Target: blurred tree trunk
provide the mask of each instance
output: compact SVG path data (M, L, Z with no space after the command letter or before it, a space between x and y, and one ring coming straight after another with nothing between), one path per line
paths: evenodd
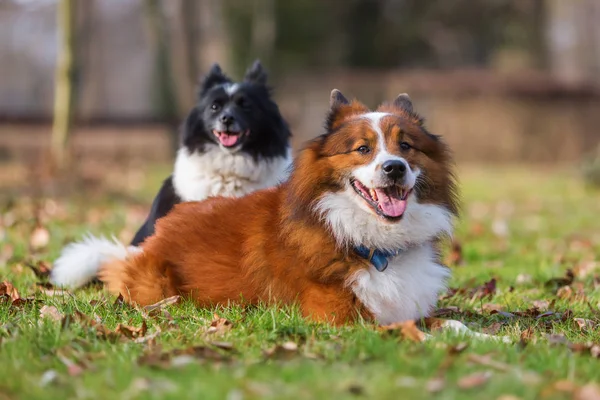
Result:
M229 28L224 13L224 6L225 0L204 0L196 2L198 8L199 26L200 33L199 38L200 47L202 50L202 56L200 59L200 67L203 71L207 71L213 63L218 62L225 72L230 71L232 66L230 60L231 54L230 49ZM241 1L239 3L246 3Z
M57 20L59 35L58 57L55 78L54 118L53 123L51 146L51 155L54 166L63 169L68 163L68 151L70 135L74 112L76 81L76 57L75 52L76 42L75 23L76 15L76 0L60 0L57 7Z
M184 36L184 55L189 83L193 93L199 78L199 71L197 55L197 44L199 40L199 31L197 21L197 4L196 0L182 0L181 13L181 18Z
M564 1L560 0L547 0L548 15L547 30L547 41L548 45L551 71L558 77L570 81L594 80L600 82L599 76L600 70L600 25L597 21L600 17L600 2L595 0Z
M148 24L155 59L154 70L154 80L153 84L156 89L156 102L160 118L167 123L171 132L171 139L173 154L177 150L179 143L177 128L179 121L177 96L176 93L176 86L173 78L168 47L169 39L169 32L165 16L159 0L145 0L145 7L147 16Z
M252 57L257 57L261 59L264 65L271 66L272 56L273 56L276 34L276 13L274 0L254 0L253 8L252 27L251 39Z

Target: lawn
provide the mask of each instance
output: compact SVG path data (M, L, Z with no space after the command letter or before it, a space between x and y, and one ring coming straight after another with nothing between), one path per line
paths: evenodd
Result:
M469 167L460 168L463 208L452 251L445 257L452 265L453 275L448 293L440 294L438 317L461 320L475 331L510 337L514 343L483 341L432 330L432 338L423 342L411 340L409 329L381 330L367 323L338 328L304 322L296 309L257 308L197 309L191 304L164 305L152 310L133 309L95 287L72 293L44 286L44 273L63 245L86 232L116 234L123 240L129 240L142 220L156 188L168 169L156 167L146 175L121 175L137 184L130 190L108 178L101 189L69 196L34 198L1 188L0 217L0 280L12 283L20 295L10 291L0 300L0 399L71 398L216 398L239 399L267 398L490 399L599 399L600 391L592 382L600 380L600 334L596 324L600 323L600 267L600 192L585 188L576 170L521 167Z

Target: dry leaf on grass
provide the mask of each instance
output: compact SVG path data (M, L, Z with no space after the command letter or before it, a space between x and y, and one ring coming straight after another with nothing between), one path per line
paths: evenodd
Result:
M576 323L580 330L582 330L593 329L597 324L597 323L593 321L588 319L578 318L574 318L575 323Z
M32 250L40 250L46 247L50 240L50 234L48 230L44 227L39 224L32 233L30 237L29 244Z
M453 306L448 306L448 307L436 309L432 314L432 317L447 317L455 315L453 314L457 314L461 313L461 311L459 307Z
M183 365L189 361L193 361L197 360L204 361L211 361L216 362L229 361L230 357L213 348L205 346L194 346L184 349L177 349L166 352L153 352L144 355L138 359L138 364L162 368L168 368Z
M115 333L122 335L129 339L136 339L145 336L147 332L147 326L146 321L142 321L142 326L138 328L124 325L120 323L115 330Z
M437 393L441 391L445 388L445 379L441 377L437 377L429 380L426 385L426 390L431 393Z
M589 383L575 391L574 395L573 400L600 400L600 386L595 383Z
M164 299L154 304L150 305L144 307L144 310L151 316L158 315L165 308L171 305L180 304L181 296L176 295Z
M506 372L511 370L511 366L507 364L494 360L490 354L485 355L475 354L467 354L467 360L475 364L476 364L492 368L502 372Z
M213 318L214 318L207 330L207 334L222 334L229 331L233 327L233 323L225 318L221 318L218 314L214 314Z
M481 306L481 311L484 312L484 311L491 312L493 311L494 312L502 311L503 310L503 306L493 303L486 303Z
M565 277L558 277L552 278L545 282L546 287L553 287L556 289L563 286L567 286L572 284L574 280L575 276L572 270L568 269L565 273Z
M14 301L19 299L21 298L19 294L17 289L8 281L5 281L0 284L0 297L2 297L5 299L10 299L10 301Z
M468 288L469 284L467 284L460 288L449 288L446 294L440 298L444 300L451 298L457 295L464 296L471 299L477 299L479 300L492 297L495 295L497 288L497 282L495 278L492 279L478 286Z
M491 371L487 371L483 372L477 372L463 377L458 380L457 386L462 389L469 389L481 386L485 384L490 379L492 375Z
M543 312L554 306L555 300L552 300L552 304L546 300L536 300L532 303L534 307L534 308L538 309L538 310Z
M575 353L583 354L587 354L594 358L600 358L600 345L592 343L572 343L568 345L569 349Z
M285 360L290 359L298 355L298 346L296 343L288 341L263 351L264 357L270 359Z
M59 312L57 308L53 306L44 305L40 310L40 317L43 318L48 318L55 321L62 321L64 316L63 314Z
M46 285L42 285L38 284L36 287L37 292L44 294L45 296L52 297L61 297L68 296L73 297L73 294L69 291L65 289L60 289L52 287L53 288L47 288Z
M463 257L462 246L460 242L456 240L452 240L451 250L446 259L446 264L450 266L458 266L463 264Z
M426 335L421 331L417 327L417 326L414 320L396 323L379 327L378 330L383 332L392 333L399 333L402 338L417 342L421 342L426 339Z
M490 325L482 328L482 332L489 335L496 335L501 329L504 324L500 322L495 322Z
M58 357L63 364L67 367L67 371L70 377L71 376L76 376L81 375L84 371L84 367L78 363L71 360L61 355L58 355Z
M47 262L43 261L31 262L32 261L28 262L24 262L26 266L31 269L38 279L47 279L49 276L51 272L51 268L49 264Z

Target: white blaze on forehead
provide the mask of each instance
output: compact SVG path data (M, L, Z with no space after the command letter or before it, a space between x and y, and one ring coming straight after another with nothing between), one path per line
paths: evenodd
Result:
M224 88L226 92L229 96L232 96L239 88L239 84L235 83L228 83L224 85Z
M404 158L388 152L384 133L381 127L381 122L385 117L394 116L390 113L378 112L370 112L360 116L361 119L367 119L371 124L371 128L378 134L377 152L373 160L368 164L362 167L357 168L354 172L355 177L364 185L370 188L378 187L382 186L380 181L381 169L380 167L384 162L392 160L401 161L407 166L407 172L405 184L410 187L414 186L419 171L413 172L409 164Z

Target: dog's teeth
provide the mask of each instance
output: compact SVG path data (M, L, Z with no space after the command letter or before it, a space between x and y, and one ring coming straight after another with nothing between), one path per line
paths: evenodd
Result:
M378 200L377 197L376 191L374 189L370 189L369 193L373 200L377 201Z

